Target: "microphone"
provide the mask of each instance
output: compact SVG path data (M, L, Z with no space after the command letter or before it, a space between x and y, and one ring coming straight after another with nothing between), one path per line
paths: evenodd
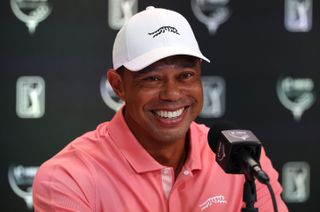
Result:
M216 122L210 129L208 135L208 139L209 145L212 151L216 153L216 161L226 173L235 174L253 174L261 183L266 184L269 182L269 178L267 174L262 170L259 162L260 158L261 148L262 145L258 138L249 130L239 129L234 123L223 121L225 122Z

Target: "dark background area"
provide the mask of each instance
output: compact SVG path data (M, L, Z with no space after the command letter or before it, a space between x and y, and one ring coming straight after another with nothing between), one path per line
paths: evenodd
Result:
M0 107L0 140L1 144L0 179L1 211L16 212L28 211L25 201L13 192L8 182L8 170L11 164L19 164L25 166L38 166L56 153L76 137L96 127L99 123L110 120L114 113L103 101L100 92L99 84L107 69L112 66L111 58L113 41L117 31L108 26L108 0L49 0L53 10L46 20L39 23L34 34L30 34L25 24L14 15L10 6L10 0L0 2ZM188 19L194 30L202 52L213 62L203 65L203 74L223 77L226 83L226 105L224 115L219 118L235 121L245 129L251 129L262 142L268 155L272 159L274 167L279 171L281 181L283 164L292 161L306 161L310 166L311 177L310 186L310 195L306 202L298 203L288 203L289 211L320 211L318 200L320 195L319 170L319 160L316 156L320 153L320 28L320 1L313 0L313 26L309 32L288 32L284 25L284 1L274 0L265 1L259 0L236 1L232 0L227 4L232 14L227 21L221 25L215 35L209 34L207 27L197 19L192 11L190 1L174 1L166 0L156 1L138 0L138 11L150 5L176 10ZM300 121L294 120L292 113L281 104L277 96L276 85L280 76L290 76L294 78L311 78L314 83L314 91L318 97L312 107L304 112ZM35 119L22 119L16 115L16 81L21 76L41 76L46 82L45 105L45 113L43 117ZM200 118L196 121L210 125L216 118Z

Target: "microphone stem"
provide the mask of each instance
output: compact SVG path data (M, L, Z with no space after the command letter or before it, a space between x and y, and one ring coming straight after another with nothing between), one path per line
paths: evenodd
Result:
M245 172L252 172L253 174L261 183L266 185L269 181L269 177L268 176L261 168L259 163L250 156L248 152L243 150L244 151L241 151L239 155L241 155L240 160L242 157L242 160L245 166L246 167L245 163L246 165L247 163L247 169L245 169Z

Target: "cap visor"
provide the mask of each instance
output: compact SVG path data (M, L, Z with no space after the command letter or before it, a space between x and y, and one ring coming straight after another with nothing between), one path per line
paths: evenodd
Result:
M204 56L201 52L196 52L193 50L174 47L161 47L148 52L134 59L129 62L123 64L125 67L131 71L138 71L162 59L170 56L179 55L187 55L196 57L204 60L210 63L210 60Z

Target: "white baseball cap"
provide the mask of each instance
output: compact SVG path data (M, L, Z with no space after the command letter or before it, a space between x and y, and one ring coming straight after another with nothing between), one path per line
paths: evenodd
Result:
M126 67L129 71L138 71L148 66L157 61L170 56L177 55L188 55L200 58L208 62L211 62L201 52L191 27L187 20L180 14L174 11L149 6L143 11L132 16L120 30L115 39L113 49L113 68L117 69L122 66Z

